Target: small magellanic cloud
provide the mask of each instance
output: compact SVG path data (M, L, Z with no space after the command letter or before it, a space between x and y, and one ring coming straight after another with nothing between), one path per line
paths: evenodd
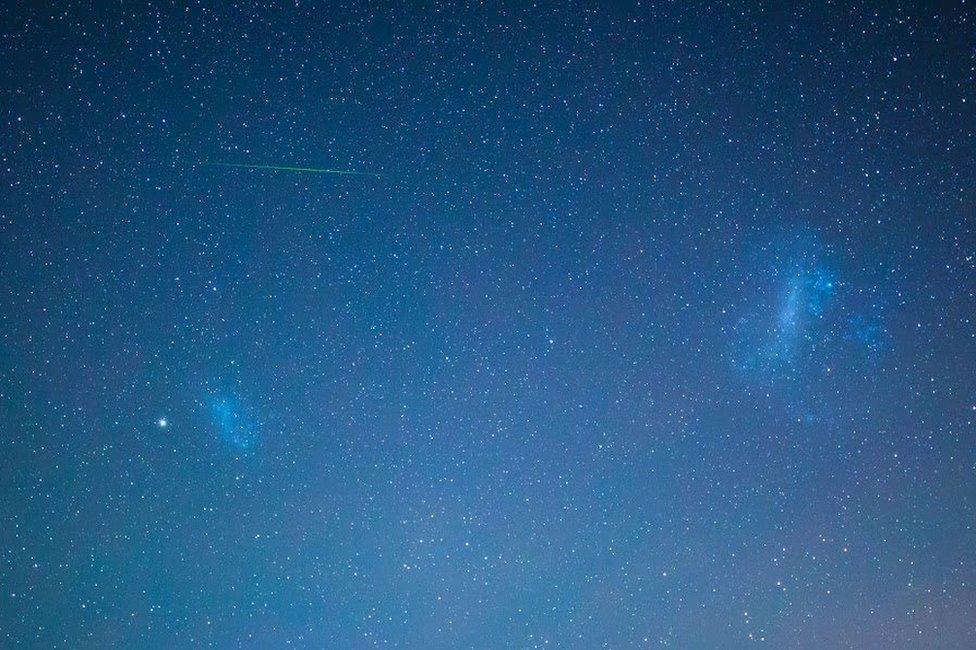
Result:
M259 425L252 411L244 406L239 398L233 394L228 396L219 396L211 398L209 405L210 415L213 423L221 440L238 450L245 451L253 449L259 443Z

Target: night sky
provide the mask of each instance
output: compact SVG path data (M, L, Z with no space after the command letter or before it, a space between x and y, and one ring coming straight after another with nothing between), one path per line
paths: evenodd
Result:
M0 19L0 647L61 648L535 648L740 648L974 648L976 644L976 17L973 2L615 2L503 3L7 2Z

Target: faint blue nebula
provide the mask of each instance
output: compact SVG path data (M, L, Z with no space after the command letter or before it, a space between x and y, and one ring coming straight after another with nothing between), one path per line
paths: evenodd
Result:
M817 327L818 321L830 306L836 295L836 283L833 272L823 265L810 268L801 268L796 270L786 278L780 291L779 310L776 321L777 325L769 333L765 341L760 344L759 352L770 363L791 363L795 358L812 341L812 334Z
M252 413L242 405L239 399L234 396L213 397L210 402L210 415L217 429L220 439L239 450L246 451L255 447L259 440L259 427Z
M875 281L858 275L842 281L830 251L813 232L801 231L781 238L759 249L749 281L754 289L736 321L730 346L730 359L735 370L743 379L787 391L787 387L796 384L796 391L807 392L814 378L834 367L874 362L884 350L887 332L884 326L884 294Z
M738 352L735 356L735 365L744 375L756 378L779 376L790 373L798 363L808 357L822 340L829 335L823 321L832 307L837 295L837 280L832 270L818 260L805 257L766 278L770 283L769 298L749 315L740 320L738 326Z

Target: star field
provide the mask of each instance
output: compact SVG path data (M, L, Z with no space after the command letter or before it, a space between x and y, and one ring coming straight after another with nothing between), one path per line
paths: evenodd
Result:
M976 15L972 1L906 2L290 2L13 2L0 10L0 558L0 646L14 648L746 648L976 648L976 110Z

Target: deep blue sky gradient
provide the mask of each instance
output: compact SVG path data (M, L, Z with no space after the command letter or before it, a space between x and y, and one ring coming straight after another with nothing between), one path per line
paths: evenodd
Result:
M17 3L0 11L0 646L42 648L325 647L503 648L976 647L976 280L974 235L976 27L972 2L335 3ZM221 167L204 163L299 166L369 172L371 177Z

